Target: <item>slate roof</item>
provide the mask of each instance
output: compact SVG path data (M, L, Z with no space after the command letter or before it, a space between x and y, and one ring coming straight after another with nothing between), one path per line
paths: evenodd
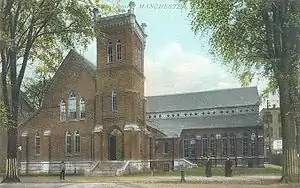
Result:
M154 123L159 129L160 130L169 137L173 137L175 134L180 135L182 130L185 129L205 129L224 128L247 127L256 126L261 123L260 122L259 115L258 113L248 113L250 114L229 115L207 116L203 116L183 118L161 119L156 119Z
M218 90L207 91L201 92L187 93L167 95L156 96L152 96L146 97L148 102L147 103L147 113L156 112L167 112L176 111L193 110L213 108L232 107L251 105L259 104L259 96L258 92L257 87L245 87L243 88L238 88Z

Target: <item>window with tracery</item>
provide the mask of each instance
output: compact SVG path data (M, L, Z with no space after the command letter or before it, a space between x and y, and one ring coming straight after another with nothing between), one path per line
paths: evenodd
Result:
M116 56L117 60L122 60L122 45L120 41L121 40L118 40L116 46Z
M74 138L74 149L75 153L80 153L80 135L78 129L75 133Z
M40 155L40 150L41 146L40 143L41 145L40 141L40 137L39 133L36 133L35 138L35 153L38 155Z
M76 117L76 96L75 91L71 91L69 95L69 105L68 103L69 110L68 108L69 112L69 118L71 119L75 119Z
M70 154L71 152L71 135L70 131L67 131L66 134L66 153Z
M113 60L113 47L111 42L109 42L107 48L107 59L108 63L111 63Z
M80 100L80 117L81 119L85 118L86 113L85 112L85 101L83 97L81 97Z
M66 121L66 104L64 100L61 100L60 105L60 121Z

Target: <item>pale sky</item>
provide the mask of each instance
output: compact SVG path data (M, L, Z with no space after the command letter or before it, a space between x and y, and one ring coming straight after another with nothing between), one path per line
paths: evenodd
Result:
M226 88L240 87L238 80L231 74L229 69L224 66L219 62L213 62L209 51L209 43L207 37L196 36L191 29L190 22L187 16L188 12L182 9L178 9L180 6L167 6L172 8L158 9L150 8L149 4L160 4L163 8L162 4L176 4L177 0L138 0L134 2L136 5L135 13L139 23L145 22L147 25L146 32L148 35L145 56L146 95L156 95L189 92L194 92ZM94 41L83 55L92 62L96 64L96 46ZM260 92L264 88L265 82L261 81L258 84L257 80L252 82L251 86L258 86ZM119 1L125 8L130 1L117 0L110 1ZM276 102L276 99L271 100Z

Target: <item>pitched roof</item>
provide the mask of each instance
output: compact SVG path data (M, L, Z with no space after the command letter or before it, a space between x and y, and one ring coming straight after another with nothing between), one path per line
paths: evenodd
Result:
M147 112L167 112L174 111L193 110L200 109L217 108L239 106L254 105L259 103L259 96L258 92L257 87L246 87L242 88L237 88L217 90L190 93L174 94L170 95L152 96L147 97Z
M45 93L47 93L51 88L56 81L58 76L60 73L63 67L68 63L70 58L74 57L74 58L78 60L76 62L83 66L90 74L94 75L96 70L96 65L92 63L77 52L75 50L71 49L60 65L58 69L49 83L45 90Z
M261 123L259 117L258 113L250 113L248 114L229 115L207 116L203 116L183 118L160 119L156 119L155 123L163 133L167 135L169 137L173 137L175 134L180 135L182 130L191 129L206 129L225 128L248 127L256 126Z

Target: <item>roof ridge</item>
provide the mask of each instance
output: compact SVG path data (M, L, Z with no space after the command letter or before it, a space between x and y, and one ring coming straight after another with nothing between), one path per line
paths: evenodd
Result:
M172 94L168 94L154 95L146 96L146 98L151 97L156 97L171 96L181 95L190 94L206 93L213 92L217 92L224 91L237 90L246 89L253 88L257 88L257 86L251 86L247 87L237 87L233 88L217 89L203 91L187 92L176 93Z

